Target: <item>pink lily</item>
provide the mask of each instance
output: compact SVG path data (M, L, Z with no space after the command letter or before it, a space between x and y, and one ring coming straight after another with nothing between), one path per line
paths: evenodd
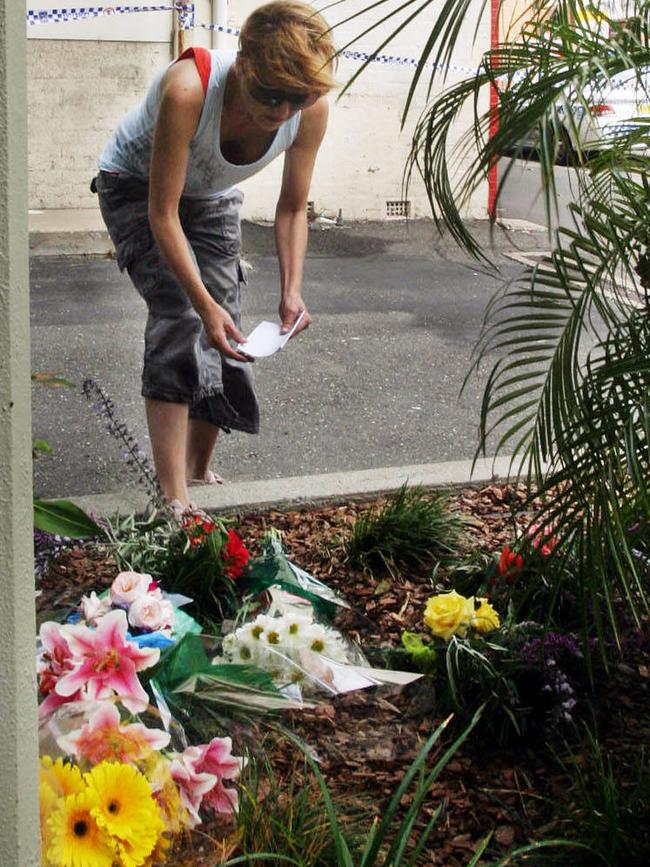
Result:
M85 759L94 765L106 760L126 763L136 761L143 758L152 750L159 750L168 746L170 738L169 733L156 729L150 729L142 724L121 724L119 709L110 701L100 702L98 707L81 728L57 738L57 743L62 750L78 759Z
M187 747L182 754L177 754L170 765L170 773L172 778L178 786L182 803L190 815L190 826L194 827L202 822L199 813L204 796L218 784L218 778L213 774L197 771L196 764L201 757L202 752L199 747Z
M196 764L196 771L205 772L215 775L218 779L218 784L205 795L204 802L216 812L231 814L237 806L238 801L237 792L233 789L226 789L221 781L235 779L239 776L245 760L232 755L232 738L225 738L215 737L208 743L197 747L202 753Z
M86 697L93 699L110 698L115 692L126 708L134 714L143 711L149 703L147 694L138 680L136 672L149 668L159 660L160 650L156 648L139 648L136 644L125 639L127 628L127 618L124 610L114 610L105 615L99 622L96 630L83 626L68 626L66 635L73 657L74 668L57 681L55 688L58 695L70 697L82 688Z
M81 698L80 690L70 696L62 697L55 692L55 688L60 679L73 669L73 656L63 627L51 620L41 625L39 637L43 649L37 664L37 672L39 676L39 691L48 697L39 705L39 717L43 718L47 716L62 704Z
M236 790L232 788L226 788L220 780L204 797L204 804L215 812L229 815L236 811L238 806L238 794Z

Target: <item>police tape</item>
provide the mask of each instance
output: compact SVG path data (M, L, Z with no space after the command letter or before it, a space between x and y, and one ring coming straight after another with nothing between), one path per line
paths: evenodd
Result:
M241 28L228 26L195 22L195 9L194 4L176 2L164 5L83 7L65 9L27 10L27 24L31 25L56 23L132 13L168 11L179 11L179 28L186 30L198 28L219 32L237 37ZM420 62L415 58L348 50L343 50L338 56L358 62L367 62L416 68ZM473 75L477 73L477 69L451 64L433 64L428 62L423 65L427 69L436 69Z
M184 30L199 28L218 32L237 37L241 28L223 25L200 23L195 22L195 7L193 3L173 2L165 5L84 7L64 9L28 10L26 16L28 25L47 24L132 13L175 11L179 12L179 29ZM419 59L403 56L373 53L348 49L340 52L338 56L352 61L366 63L377 63L381 65L394 65L416 69L420 63ZM475 68L454 64L435 64L428 61L423 64L424 69L474 76L478 75L484 67ZM505 74L500 76L498 80L515 82L525 80L529 74L523 70L517 70L509 76ZM623 89L630 84L627 80L610 83L611 90Z
M124 5L112 6L79 7L56 9L27 10L26 21L29 26L84 20L108 16L133 13L175 11L179 12L179 25L181 29L188 30L194 28L194 4L174 2L163 5L125 6Z
M392 55L370 53L361 51L344 50L338 53L339 57L356 61L377 63L387 65L397 65L415 68L419 65L420 61L414 58ZM424 68L450 71L473 75L477 74L478 69L452 64L434 64L426 61ZM240 32L239 28L214 24L196 23L195 27L218 32L234 36L238 36Z

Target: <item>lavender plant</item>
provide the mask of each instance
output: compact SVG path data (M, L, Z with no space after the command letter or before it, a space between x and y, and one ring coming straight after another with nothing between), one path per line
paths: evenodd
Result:
M135 473L139 482L146 490L154 507L161 508L165 502L153 467L147 456L126 424L119 419L115 404L103 388L94 380L88 377L83 384L83 393L91 403L107 432L123 446L126 463Z
M37 528L33 530L34 552L34 560L35 576L37 584L46 575L52 562L62 555L62 554L76 543L72 538L55 534Z

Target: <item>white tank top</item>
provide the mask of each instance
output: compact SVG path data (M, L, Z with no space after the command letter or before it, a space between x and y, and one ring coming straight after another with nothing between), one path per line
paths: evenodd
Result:
M222 155L220 144L221 120L227 74L236 57L236 51L212 50L209 80L198 127L190 144L190 152L183 195L192 198L215 198L225 194L237 184L258 172L292 145L298 132L301 116L299 111L281 125L267 151L255 162L243 165L230 164ZM126 174L148 180L152 145L160 101L160 86L168 67L159 72L143 101L125 116L100 156L98 165L100 170Z

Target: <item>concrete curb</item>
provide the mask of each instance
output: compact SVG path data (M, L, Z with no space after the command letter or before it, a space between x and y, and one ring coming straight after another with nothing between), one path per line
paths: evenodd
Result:
M60 256L87 256L95 258L110 258L114 256L114 247L106 231L89 231L83 232L29 232L29 252L31 257Z
M192 488L192 495L196 504L207 511L216 513L229 512L243 513L271 509L290 509L327 503L369 499L375 496L397 490L406 482L430 489L455 487L497 481L504 481L509 477L510 457L478 460L472 474L472 461L455 461L432 464L425 464L256 481L236 482L219 486L199 486ZM106 516L123 515L146 510L147 496L137 491L72 497L73 502L86 512Z

